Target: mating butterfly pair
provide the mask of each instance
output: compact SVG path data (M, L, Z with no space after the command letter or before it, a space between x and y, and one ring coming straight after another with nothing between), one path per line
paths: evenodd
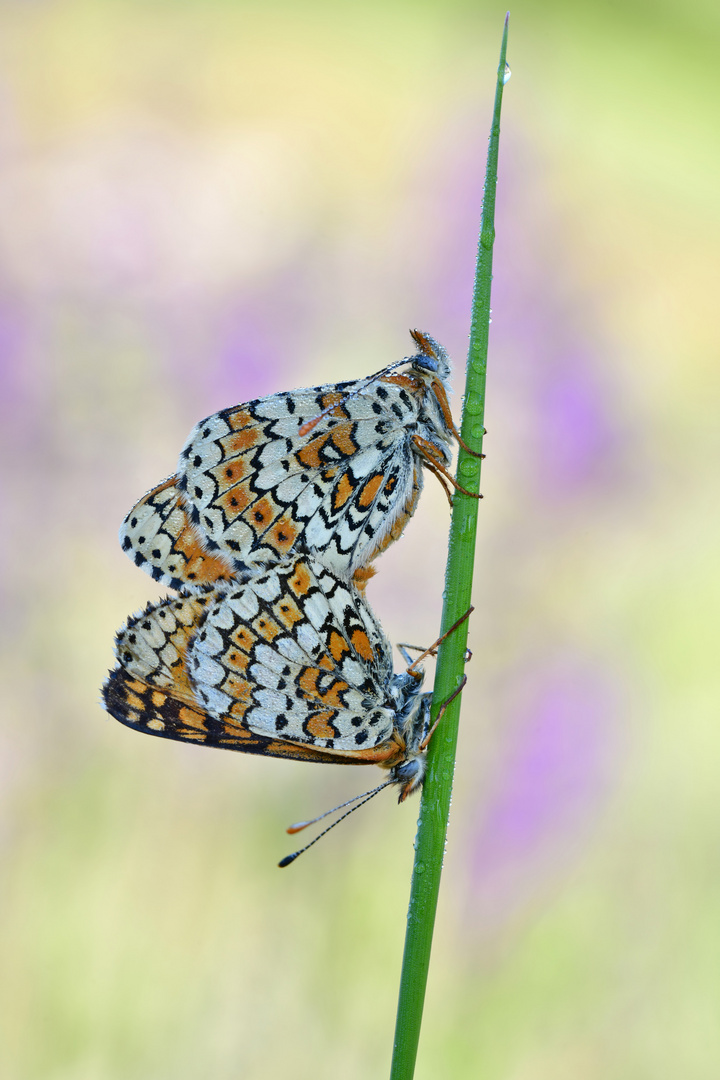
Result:
M448 358L440 346L426 335L412 331L419 353L364 380L278 394L214 414L196 426L181 454L177 473L147 494L128 515L121 529L121 544L137 565L179 593L130 619L116 637L118 665L102 688L106 707L121 722L158 736L266 755L345 764L379 764L391 770L389 782L400 785L400 802L422 783L429 728L429 695L420 693L423 672L411 664L405 673L394 675L390 645L363 595L372 560L400 535L420 496L424 467L458 487L448 472L452 437L462 443L447 405Z

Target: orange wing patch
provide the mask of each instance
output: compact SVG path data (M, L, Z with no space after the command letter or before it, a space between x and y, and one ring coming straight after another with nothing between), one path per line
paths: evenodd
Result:
M247 702L234 702L230 708L229 714L222 718L228 729L231 728L238 731L238 737L247 738L250 734L249 730L244 726L243 718L245 715L249 706Z
M350 653L350 647L345 639L334 629L330 634L328 643L330 652L334 660L338 663L342 660L345 655Z
M353 494L355 487L351 482L347 473L344 473L333 492L332 501L333 510L337 511L344 505Z
M163 580L175 589L185 585L192 587L212 585L231 581L232 569L222 556L211 555L205 549L200 536L191 522L175 477L171 477L144 496L127 515L121 530L122 546L132 560L157 580Z
M328 712L316 714L307 721L306 726L307 731L313 738L332 739L337 733L333 726L329 723L332 713Z
M228 582L231 578L231 571L224 559L204 552L196 532L185 515L185 526L178 534L175 547L180 554L187 561L183 573L181 564L173 562L172 555L167 559L169 573L182 577L195 584L215 584L219 582Z
M297 681L299 686L308 698L320 700L323 704L336 709L342 709L344 705L341 695L349 689L348 683L336 678L324 692L320 690L317 684L322 675L321 669L308 667L303 670ZM338 735L335 730L332 735Z
M256 422L254 417L245 409L241 407L226 413L226 419L229 427L235 431L240 430L244 428L253 426Z
M345 395L337 392L326 392L321 399L321 411L328 409L332 404L337 404L338 408L334 410L329 414L334 418L348 419L348 414L341 406L346 400Z
M245 519L251 526L257 535L264 533L269 527L281 511L281 508L267 495L253 502L251 509L245 515Z
M330 434L327 432L317 436L311 440L297 452L296 458L303 467L310 469L322 469L323 463L320 457L320 452L330 438Z
M241 485L231 488L217 498L215 502L222 510L228 523L232 522L243 513L252 502L252 496L245 485Z
M231 673L229 673L223 682L222 687L223 692L229 695L237 702L244 704L248 704L252 702L252 697L253 685L254 684Z
M207 731L203 715L199 711L185 707L179 709L179 720L183 725L200 733L204 733Z
M231 671L245 674L251 658L244 651L236 650L229 650L223 655L222 662Z
M303 597L309 592L312 584L311 576L307 567L303 561L299 561L296 565L293 573L288 579L288 584L297 597Z
M384 474L377 474L366 482L359 496L358 501L359 506L364 509L372 505L384 480Z
M334 446L345 456L351 456L358 452L359 447L353 438L353 427L351 423L344 423L334 427L331 431L331 436Z
M249 653L257 640L257 636L244 624L240 624L233 633L231 640L236 643L239 649Z
M380 381L390 383L398 386L406 390L411 393L417 393L420 388L420 384L418 379L411 375L405 374L398 374L383 377Z
M238 484L247 477L248 471L246 462L241 458L234 458L229 461L225 461L211 469L207 471L214 479L217 485L219 495L221 495L230 488Z
M264 541L281 554L286 554L292 547L297 535L298 530L290 517L286 514L278 521L267 534Z
M259 635L267 642L271 642L282 632L280 627L277 622L263 615L259 615L254 621L252 625Z
M374 656L373 649L367 634L363 631L356 629L353 633L351 639L352 644L358 654L369 663L373 662Z
M360 593L364 595L367 583L377 572L373 565L369 565L364 567L360 567L353 573L353 583Z
M141 711L145 708L145 704L141 697L131 691L128 691L127 696L127 703L135 709Z
M218 442L223 452L224 458L235 459L262 442L262 432L256 427L249 427L243 430L236 431L231 434L221 437Z
M294 625L305 618L298 606L293 599L284 595L273 607L273 611L286 630L291 630Z

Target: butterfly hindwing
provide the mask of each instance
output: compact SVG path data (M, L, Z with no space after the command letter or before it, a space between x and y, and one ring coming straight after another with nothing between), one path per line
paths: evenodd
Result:
M120 529L120 544L132 560L155 580L175 590L182 589L201 592L235 582L236 568L220 553L213 553L203 532L194 528L190 520L175 477L170 477L143 497L127 515Z
M301 746L255 734L235 719L213 717L196 703L191 703L177 694L174 686L159 687L133 676L120 665L110 673L103 687L103 698L107 711L117 720L130 728L167 739L260 755L325 763L366 764L364 760L347 759L312 746Z
M392 675L390 646L368 605L354 586L344 582L314 559L302 558L247 581L239 589L217 596L188 652L188 668L197 698L211 713L238 716L254 732L330 749L352 752L381 745L393 732L393 707L386 690Z
M298 557L227 591L167 598L130 617L115 637L118 663L102 690L109 712L126 725L165 737L279 756L358 762L381 762L398 756L398 714L390 644L359 589L310 557Z

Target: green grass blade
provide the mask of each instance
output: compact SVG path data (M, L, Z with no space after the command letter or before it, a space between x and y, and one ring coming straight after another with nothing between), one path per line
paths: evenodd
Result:
M428 771L422 793L397 1014L391 1080L412 1080L420 1032L451 797L461 696L447 708L428 751ZM486 370L489 330L495 202L502 94L506 79L507 15L503 34L487 163L474 293L461 434L472 450L482 450ZM442 625L443 631L453 625L470 607L479 500L456 492L453 503ZM440 647L434 688L433 715L462 681L468 626L467 620ZM470 491L479 491L480 461L460 448L457 480Z

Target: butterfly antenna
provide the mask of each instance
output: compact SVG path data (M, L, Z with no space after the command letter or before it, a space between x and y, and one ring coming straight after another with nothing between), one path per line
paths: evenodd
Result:
M327 407L315 417L305 422L298 430L298 435L303 436L310 433L324 417L336 409L342 406L348 401L362 392L375 381L397 368L408 362L409 358L403 358L402 360L395 362L369 377L354 391L341 398L341 400L332 404Z
M284 858L278 863L278 867L283 868L291 864L294 860L311 847L327 833L348 816L371 799L382 790L397 781L388 780L372 790L326 812L315 819L292 826L286 832L291 833L297 832L336 811L352 803L356 804L349 809L330 825L321 832L310 842L302 848Z
M345 802L334 807L312 819L296 823L286 829L287 834L295 834L309 826L342 809L361 799L375 794L385 786L387 782L371 790L353 797Z

